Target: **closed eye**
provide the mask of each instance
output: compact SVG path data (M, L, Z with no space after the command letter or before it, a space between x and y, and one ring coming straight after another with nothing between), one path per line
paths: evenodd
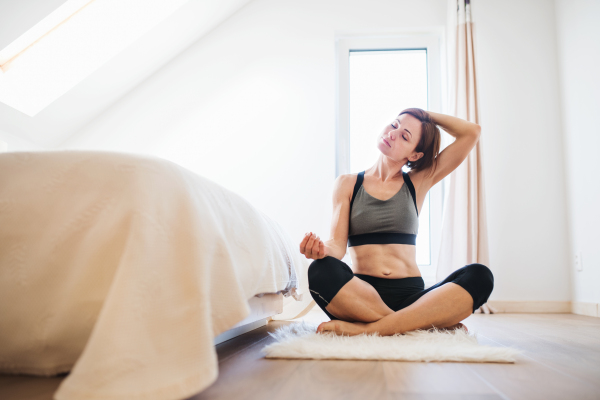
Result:
M393 123L389 125L395 129L397 129L397 128ZM404 135L402 136L405 141L409 141L408 140Z

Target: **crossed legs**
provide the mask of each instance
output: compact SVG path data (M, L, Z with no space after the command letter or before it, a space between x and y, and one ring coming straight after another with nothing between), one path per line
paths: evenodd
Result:
M473 299L467 291L457 284L450 282L432 290L407 307L395 312L385 305L373 287L366 283L375 293L378 299L373 299L374 296L361 297L361 290L355 290L355 285L349 285L351 281L340 290L327 307L327 311L341 319L323 323L318 327L318 332L333 331L339 334L357 334L371 332L377 332L381 335L391 335L419 329L428 329L434 327L439 329L453 327L472 314L473 307ZM358 325L351 326L345 322L359 322Z
M330 256L312 263L309 269L309 284L313 297L322 309L326 311L333 320L320 325L318 331L332 330L338 333L356 334L366 332L377 332L382 335L391 335L419 329L437 328L441 329L454 327L471 314L475 308L486 302L493 288L493 275L488 268L480 264L471 264L456 271L443 281L406 299L398 311L394 311L387 306L373 286L353 275L352 270L344 263Z
M388 315L395 312L384 303L376 289L368 283L354 276L349 282L344 285L326 307L327 311L341 320L352 322L375 322Z

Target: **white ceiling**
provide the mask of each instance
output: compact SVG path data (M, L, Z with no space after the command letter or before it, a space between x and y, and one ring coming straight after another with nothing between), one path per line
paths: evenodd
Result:
M56 147L101 113L108 107L167 63L181 52L229 17L251 0L191 0L178 10L74 87L35 116L30 117L0 102L0 130L30 140L43 147L51 149ZM38 22L64 2L64 0L25 0L13 1L1 0L0 8L0 44L6 45ZM18 24L13 23L15 19L20 19ZM37 8L41 3L46 3L43 7ZM36 12L28 11L36 8Z
M0 49L3 49L33 26L39 22L67 0L0 0Z

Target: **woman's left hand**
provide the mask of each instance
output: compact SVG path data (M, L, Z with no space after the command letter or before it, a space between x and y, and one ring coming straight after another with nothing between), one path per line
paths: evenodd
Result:
M338 335L345 335L352 336L367 333L367 323L355 322L349 322L338 320L331 320L333 321L324 322L319 325L317 329L317 333L321 333L332 332Z

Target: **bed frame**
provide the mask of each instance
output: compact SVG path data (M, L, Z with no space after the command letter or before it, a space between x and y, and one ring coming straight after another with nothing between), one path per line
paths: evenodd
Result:
M261 297L255 296L248 301L251 310L249 315L243 320L230 329L222 333L214 338L214 344L216 345L250 331L266 325L270 318L275 315L283 312L283 294L265 294Z

